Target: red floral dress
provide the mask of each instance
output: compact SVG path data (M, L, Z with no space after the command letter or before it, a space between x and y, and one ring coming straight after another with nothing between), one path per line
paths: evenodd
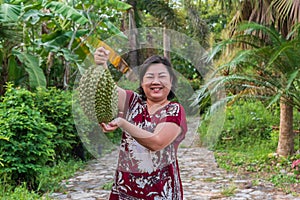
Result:
M127 95L126 100L128 104L128 110L125 118L130 122L152 133L159 122L172 122L178 124L182 129L181 133L170 145L159 151L152 151L139 144L136 140L127 133L123 131L117 168L114 182L110 196L110 200L183 200L183 195L182 186L179 172L179 168L176 155L179 143L184 139L187 129L185 113L184 109L179 103L171 102L167 105L157 111L152 115L148 114L146 102L141 99L139 95L131 91L126 91Z

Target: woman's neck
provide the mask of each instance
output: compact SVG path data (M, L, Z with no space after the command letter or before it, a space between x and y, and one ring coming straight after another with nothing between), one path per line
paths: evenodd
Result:
M148 113L150 114L154 114L155 112L169 103L169 101L170 100L166 99L165 100L157 102L151 101L152 100L147 100L147 105Z

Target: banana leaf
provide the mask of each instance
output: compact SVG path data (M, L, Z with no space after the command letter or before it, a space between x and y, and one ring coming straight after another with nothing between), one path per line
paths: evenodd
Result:
M25 66L25 70L28 74L29 78L29 82L31 89L34 89L40 87L42 88L46 88L46 79L42 69L40 67L40 61L39 57L26 53L17 51L13 51L13 54L17 56L17 57Z

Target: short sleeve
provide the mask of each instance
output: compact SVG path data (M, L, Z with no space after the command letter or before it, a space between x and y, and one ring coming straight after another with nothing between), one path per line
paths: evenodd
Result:
M138 103L142 104L140 103L142 103L142 98L141 100L140 95L130 90L125 90L126 93L125 106L126 109L132 110L133 107Z
M124 115L127 120L131 120L133 119L141 113L143 109L143 106L144 102L139 94L133 91L129 90L125 90L126 94L126 98L124 100L125 105L124 110Z
M172 122L176 124L181 127L182 131L181 135L177 139L181 141L182 140L183 140L187 131L187 124L185 111L182 105L174 102L175 103L170 103L166 108L166 109L162 111L161 115L160 122Z

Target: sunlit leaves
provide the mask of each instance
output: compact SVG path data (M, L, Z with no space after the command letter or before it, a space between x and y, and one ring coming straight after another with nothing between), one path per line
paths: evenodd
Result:
M16 22L19 18L21 11L21 6L17 5L14 5L5 3L0 5L0 23L1 21L8 22Z
M26 53L20 52L15 52L16 55L21 62L24 63L25 67L25 69L29 75L29 81L31 88L43 87L44 89L46 86L46 79L42 69L40 67L40 61L39 57L31 55Z
M46 9L47 8L51 10L55 13L63 16L65 19L74 21L75 22L79 24L83 25L88 22L88 19L81 13L77 10L72 7L65 4L61 2L60 2L53 1L46 5Z

